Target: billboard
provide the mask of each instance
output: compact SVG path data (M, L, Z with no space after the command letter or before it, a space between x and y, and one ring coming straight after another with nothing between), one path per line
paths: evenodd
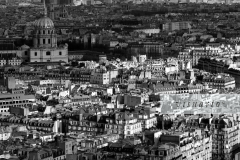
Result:
M168 94L170 95L165 94L164 95L160 95L161 99L160 110L161 108L161 113L165 114L182 113L186 112L190 114L190 113L195 114L224 114L228 113L229 114L233 114L240 113L240 107L239 103L240 98L239 94Z

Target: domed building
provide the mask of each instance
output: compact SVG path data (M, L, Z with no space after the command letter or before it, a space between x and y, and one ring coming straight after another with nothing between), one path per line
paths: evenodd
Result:
M34 47L30 49L30 62L64 62L68 63L68 47L66 46L58 47L57 44L57 35L56 35L53 21L49 18L47 16L47 10L45 4L45 0L44 2L44 16L35 22L33 25L35 29L33 39L33 45Z

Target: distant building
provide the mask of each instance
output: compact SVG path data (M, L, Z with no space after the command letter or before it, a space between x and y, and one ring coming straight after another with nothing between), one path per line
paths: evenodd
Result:
M24 93L16 93L12 92L12 93L5 94L1 94L0 97L0 113L7 113L11 112L10 109L10 107L27 107L27 106L32 104L32 101L36 100L35 99L35 97L30 95L24 95ZM17 89L16 91L18 91Z
M227 88L225 89L229 88L233 88L231 89L235 88L236 82L235 84L235 80L234 78L229 76L230 75L219 75L215 76L207 76L203 78L203 83L207 83L208 84L210 88L216 89Z
M41 159L53 159L53 157L52 150L50 149L40 149L42 150L37 149L36 151L36 149L30 152L29 153L29 158L27 159L32 160L37 159L37 157L41 157Z
M26 116L27 117L28 116L30 112L29 107L22 107L10 106L9 109L9 113L13 115Z
M64 5L65 4L66 5L73 4L73 0L45 0L46 5L47 4L51 4ZM42 4L44 0L41 0Z
M55 20L61 18L68 18L68 13L67 9L65 5L63 5L59 7L58 8L55 4L51 4L49 8L50 9L49 13L49 17L53 20Z
M100 70L102 69L93 71L90 79L90 83L97 84L109 84L109 72L106 70Z
M146 55L147 57L147 59L157 59L161 58L161 57L163 54L163 44L155 42L140 42L138 43L130 43L128 46L128 51L131 55L132 56Z
M231 159L232 153L231 148L239 143L239 138L238 140L239 134L239 124L235 123L234 122L233 117L226 117L213 118L211 121L211 129L213 134L212 153L212 158L215 159ZM215 138L216 136L222 138ZM223 147L218 147L218 146L222 146ZM232 134L231 135L231 136L228 135Z
M170 31L179 30L190 29L191 27L189 22L168 22L170 23L161 24L160 27L163 31Z
M1 126L0 129L0 141L4 141L8 140L11 136L12 130L10 127Z
M7 90L8 89L15 89L16 85L16 79L13 77L6 77Z
M138 58L139 59L139 63L143 63L147 60L147 56L145 55L139 55Z

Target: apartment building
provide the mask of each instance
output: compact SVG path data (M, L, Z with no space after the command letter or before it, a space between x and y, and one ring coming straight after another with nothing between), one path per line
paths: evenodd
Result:
M197 68L198 67L200 69L204 70L208 72L215 73L223 73L228 72L229 65L233 63L229 58L200 58L198 62Z
M140 42L136 43L130 43L128 46L128 51L131 55L132 56L146 55L147 57L147 59L159 59L163 54L163 45L162 43L154 42Z
M38 157L42 159L53 159L52 149L51 151L51 149L43 148L45 149L41 149L39 152L39 149L34 149L34 150L29 152L29 156L28 159L31 160L37 159Z
M21 107L17 106L19 107L14 106L10 106L9 109L9 113L15 115L24 116L28 116L31 112L31 108L29 107L25 107L19 106Z
M214 46L209 45L205 46L190 46L188 47L183 51L179 53L178 58L182 60L190 60L192 64L192 66L197 66L201 58L210 58L222 55L224 54L224 52L220 46Z
M81 69L77 70L72 70L70 74L71 80L71 81L76 83L77 82L81 83L85 83L89 82L88 83L90 82L92 70L88 69Z
M97 84L109 84L110 80L110 72L105 69L97 69L93 71L90 78L90 83Z
M80 113L80 114L75 116L71 118L70 118L69 122L66 122L66 128L69 133L84 133L87 135L99 135L104 133L105 124L103 123L100 115L89 115L88 117L88 114Z
M216 159L217 160L222 160L222 159L226 160L230 160L232 157L232 150L231 150L233 146L239 143L239 125L234 119L234 117L228 116L224 116L217 118L213 118L211 122L211 130L213 134L213 140L212 149L213 147L212 154L212 158Z
M171 22L165 23L160 25L160 29L162 29L164 31L172 31L179 30L190 29L191 27L190 22L182 21L184 22Z
M1 126L0 129L0 141L4 141L9 139L11 137L12 131L11 127L8 126L4 127L6 126Z
M11 58L13 59L8 59L7 62L7 64L13 66L17 66L21 65L22 61L22 59L18 58Z
M155 94L174 94L191 93L200 93L204 87L204 86L200 84L194 85L181 85L181 86L179 85L174 82L166 82L164 83L154 83L150 84L149 88L153 90Z
M149 129L155 127L157 124L157 117L155 116L156 112L156 110L150 106L144 105L142 106L138 106L140 107L135 108L135 112L134 115L138 120L139 121L140 121L142 126L142 130Z
M116 130L120 136L125 137L131 137L135 134L140 133L142 130L142 125L140 121L138 121L138 119L134 117L132 113L122 112L118 112L120 113L115 113L114 116L106 118L105 130L109 133L116 133Z
M171 143L166 143L158 146L154 146L150 148L150 147L145 150L146 152L145 154L141 153L140 153L142 148L140 147L136 147L134 155L144 156L145 157L151 159L170 159L181 160L182 156L180 148L177 144Z
M191 131L183 132L178 132L167 134L163 134L160 138L160 142L165 143L173 143L179 145L180 149L181 157L182 160L197 159L206 160L210 160L212 156L211 154L212 152L212 137L206 132L203 130L199 129L192 132Z
M64 85L68 86L69 83L70 85L70 80L58 79L43 79L35 81L35 84L40 86L45 85L47 86L52 85L56 85L56 84L60 85Z
M35 101L35 97L31 95L25 95L24 92L20 93L19 92L15 93L13 92L11 93L1 94L0 97L0 113L9 113L10 111L10 107L27 107L28 105L32 105L32 102ZM15 91L19 91L19 90L15 90ZM20 91L24 91L22 90L20 90Z
M91 104L91 97L87 95L73 95L75 96L71 97L71 104L76 105L84 105Z
M98 149L100 149L108 146L108 143L114 142L118 140L119 139L119 135L117 134L106 134L104 135L100 135L95 137L95 139L85 139L81 140L80 145L78 148L80 150L91 150L96 151L96 147Z
M29 118L31 119L23 118L18 118L20 117L5 115L7 116L1 116L0 119L0 126L4 126L13 124L16 125L20 125L25 126L30 130L36 130L41 131L47 133L62 133L62 121L60 120L54 120L47 118Z
M225 89L231 88L235 88L236 84L235 79L232 77L228 75L224 74L220 74L218 75L213 75L205 76L203 79L203 83L207 83L210 88L216 89L227 88Z
M140 96L142 95L130 95L132 94L128 95L126 95L128 94L124 95L124 104L130 107L134 107L138 105L143 103L144 101L144 99Z
M4 66L7 65L7 60L5 59L0 59L0 66Z

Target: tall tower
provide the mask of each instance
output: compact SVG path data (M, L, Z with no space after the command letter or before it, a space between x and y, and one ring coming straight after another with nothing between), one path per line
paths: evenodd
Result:
M61 17L63 18L67 18L68 17L68 13L66 7L66 5L62 5L61 10Z
M50 4L50 11L49 15L52 20L55 20L55 5L54 4Z

